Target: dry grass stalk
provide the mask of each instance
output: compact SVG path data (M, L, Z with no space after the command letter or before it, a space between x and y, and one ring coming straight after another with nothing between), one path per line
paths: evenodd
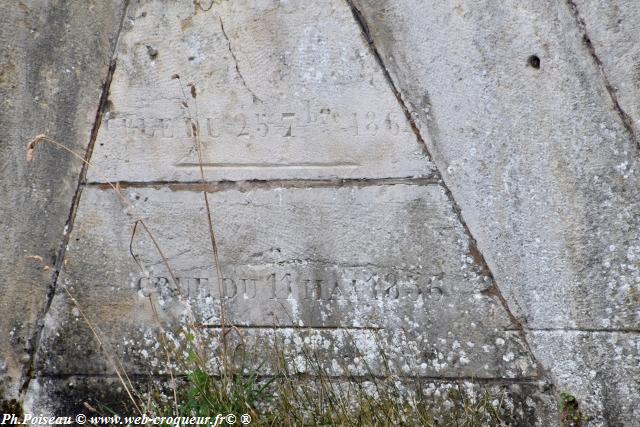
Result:
M216 270L220 299L220 314L221 330L220 341L222 352L223 373L228 374L232 371L228 355L227 342L227 335L229 331L226 324L224 300L223 276L214 228L212 211L205 187L203 194L206 209L208 229L213 255L213 262ZM81 154L42 133L27 142L26 162L31 162L34 158L36 147L42 143L48 143L55 147L68 153L94 169L94 173L110 186L118 197L130 210L135 212L135 207L122 192L119 183L114 184L93 164ZM134 261L142 273L146 275L146 270L133 251L133 244L139 225L143 228L155 247L172 279L177 296L188 308L187 312L192 325L196 326L197 322L188 302L182 297L176 276L156 237L142 218L137 218L134 223L129 246L130 253ZM187 110L195 146L198 156L198 161L201 184L206 185L202 155L203 145L200 138L197 121L193 119L184 88L178 74L171 77L178 79L184 100L182 104ZM140 410L132 394L133 387L118 357L114 358L109 354L105 354L136 408ZM78 302L65 286L65 291L81 314L101 348L105 348L102 340L99 336L96 329L85 315ZM178 401L175 386L175 378L171 367L170 354L165 341L161 342L166 355L170 371L174 402L174 410L178 413ZM157 311L150 296L148 297L157 323L164 333ZM195 85L190 84L190 93L195 104L196 118L197 116L197 105L195 101L197 94ZM196 329L194 333L200 352L202 351L201 345L202 341ZM238 334L244 346L244 340L239 329L233 326L230 328Z
M36 148L42 143L47 143L70 154L81 161L86 165L94 168L94 172L104 180L113 190L118 197L131 211L135 211L135 207L122 192L119 183L114 184L93 164L83 156L65 145L43 134L39 134L27 143L27 152L26 156L27 162L31 162L34 158ZM106 357L126 391L128 396L140 414L143 414L133 395L137 394L127 374L121 361L116 355L115 359L106 348L95 327L85 314L79 303L66 286L62 287L91 331L100 348L104 350ZM140 225L151 239L174 283L177 295L183 302L176 277L158 241L144 220L140 218L134 222L130 243L130 252L141 273L146 274L146 270L134 253L132 248L138 225ZM187 301L187 312L193 324L197 323ZM157 315L156 307L150 303L159 327L164 331ZM174 404L177 411L178 403L175 388L174 389ZM166 352L171 370L170 352ZM174 386L176 381L171 381ZM162 346L166 349L166 343ZM173 380L173 371L171 375Z
M121 361L116 356L115 360L106 348L97 331L90 320L88 319L79 303L66 287L64 285L63 288L83 319L90 329L100 348L105 349L104 353L115 372L119 380L125 389L128 396L138 412L142 416L142 412L133 396L135 391L122 365ZM119 367L124 370L121 374ZM124 377L126 377L126 382Z
M202 193L205 205L208 228L213 257L213 262L216 269L217 281L220 298L219 302L220 310L220 324L221 328L220 339L220 343L222 350L222 361L224 365L224 373L231 372L231 365L229 361L227 343L227 329L225 313L226 311L224 297L223 274L219 257L219 251L215 234L214 227L213 217L206 187L207 182L204 171L203 158L203 144L201 140L197 119L198 115L197 100L197 91L194 83L189 83L190 90L190 94L194 104L195 116L191 113L189 101L180 77L177 73L171 77L178 81L183 98L182 105L186 110L191 129L191 134L197 154L200 179L203 189ZM240 335L239 329L233 328Z

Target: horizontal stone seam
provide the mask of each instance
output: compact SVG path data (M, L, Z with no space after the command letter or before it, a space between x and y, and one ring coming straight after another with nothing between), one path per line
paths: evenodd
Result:
M329 331L336 332L343 331L347 332L352 331L367 331L375 333L380 332L387 332L391 331L398 333L398 328L389 328L382 326L317 326L281 325L239 325L232 322L232 328L237 329L250 331L253 330L271 330L275 331L284 330L296 330L312 332L321 331ZM222 325L218 324L194 324L193 326L199 329L222 329ZM494 332L516 333L519 331L515 329L510 329L498 329ZM228 324L226 328L230 327Z
M604 334L626 334L635 335L640 334L640 329L624 328L525 328L527 332L547 332L551 333L572 332L581 333Z
M302 326L296 325L239 325L234 323L232 326L234 328L248 330L256 329L257 330L284 330L288 329L301 330L306 330L312 332L318 330L343 331L356 330L362 330L374 332L383 331L393 331L396 333L400 331L407 333L406 330L401 329L381 326L312 326L306 325ZM218 324L194 324L195 327L202 329L222 329L222 325ZM518 332L518 329L512 329L507 328L503 329L496 329L495 332ZM228 324L225 328L229 328Z
M290 258L281 261L245 262L241 264L244 267L283 267L302 266L306 265L342 269L387 269L399 272L408 272L414 274L421 268L404 267L393 264L379 263L357 263L335 262L332 260L321 258L312 259L308 258L301 259L297 258ZM464 292L459 292L459 294L471 295L484 292L481 290L470 288L471 290ZM190 271L211 269L212 267L208 264L193 267ZM151 262L147 265L151 267L165 264L162 260L161 261ZM232 268L237 264L227 264ZM450 230L454 228L448 228L445 230Z
M624 110L617 99L616 90L610 82L604 67L603 63L597 54L595 47L588 35L586 23L581 16L577 4L572 0L567 0L567 4L582 35L582 40L597 68L612 103L614 109L620 118L631 139L640 150L640 142L636 135L634 121Z
M461 376L456 377L444 376L427 376L395 375L392 374L388 375L326 375L327 378L338 380L342 379L346 380L353 379L359 380L374 379L384 379L395 378L409 380L418 380L443 383L468 383L504 385L509 385L530 384L534 385L547 384L536 377L525 377L513 378ZM115 374L104 374L78 373L70 374L41 372L38 377L40 379L58 379L63 380L67 379L82 378L111 379L119 381L119 377ZM145 373L126 373L130 379L143 379L148 380L149 378L170 380L172 376L167 374L157 375L152 375ZM312 374L300 373L302 374L290 374L292 378L313 380L317 377ZM263 374L265 375L258 375L257 379L273 378L275 376ZM183 379L187 376L183 374L174 374L173 378ZM220 376L212 375L213 379Z
M243 192L262 189L297 188L327 188L360 187L398 185L417 185L421 186L432 185L440 185L442 181L438 178L428 177L401 177L397 178L357 178L335 179L309 179L249 180L231 180L209 181L204 184L200 181L117 181L108 183L102 182L90 182L85 186L112 191L114 186L121 189L134 188L168 188L175 191L195 191L200 192L204 190L209 192L230 191L234 190Z
M539 379L544 376L544 368L535 356L527 340L523 323L513 313L498 287L494 277L484 257L478 247L477 243L463 217L461 209L451 191L438 171L443 187L457 217L464 229L469 241L469 250L476 263L481 269L482 273L491 280L492 286L484 293L496 297L504 309L517 330L523 342L539 369ZM385 64L376 46L363 13L356 6L353 0L345 0L353 15L354 19L360 28L362 35L388 83L413 131L424 152L430 160L434 159L409 109L405 103L401 94Z

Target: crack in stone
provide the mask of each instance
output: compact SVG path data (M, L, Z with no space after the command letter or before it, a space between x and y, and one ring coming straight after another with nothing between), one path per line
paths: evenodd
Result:
M580 15L579 9L574 0L567 0L567 4L570 9L578 27L582 33L582 40L594 62L600 74L612 103L614 109L622 121L625 128L636 145L640 150L640 140L638 140L633 119L624 111L619 102L616 95L616 90L610 82L606 73L602 62L598 56L594 46L588 34L586 24L584 20Z
M222 18L219 16L219 20L222 33L224 36L227 43L227 47L229 52L232 57L233 61L234 61L235 69L243 85L252 96L253 98L253 102L259 101L260 103L264 103L249 87L246 82L240 70L238 60L234 52L230 39L226 33Z
M21 401L24 399L30 383L35 376L35 359L39 349L43 331L45 319L51 307L57 288L59 276L62 268L66 250L75 219L88 169L88 163L91 158L104 112L106 108L109 94L109 90L116 66L116 61L115 57L120 36L128 10L129 0L124 0L122 15L115 37L109 67L102 86L100 97L83 162L79 175L75 191L73 195L67 220L64 227L63 237L56 256L51 282L47 291L46 304L40 315L36 324L36 329L30 340L30 358L24 381L20 389Z
M537 368L537 378L543 378L545 374L545 369L535 356L526 337L525 328L521 320L514 315L500 290L490 269L462 215L462 211L445 181L434 162L436 168L435 175L437 175L457 217L463 227L469 242L469 251L475 262L480 268L483 275L489 279L492 284L485 292L497 298L524 344ZM433 158L411 112L404 101L402 96L384 62L381 55L376 46L375 42L363 13L358 9L353 0L345 0L353 15L354 19L360 28L362 35L398 102L417 140L421 146L425 155L432 161Z

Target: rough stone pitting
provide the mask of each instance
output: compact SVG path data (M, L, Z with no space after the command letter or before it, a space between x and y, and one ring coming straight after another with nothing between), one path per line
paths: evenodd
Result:
M173 4L168 9L178 18L159 23L146 19L122 34L119 66L111 90L115 109L105 116L93 162L100 174L89 171L89 182L120 181L198 181L200 167L192 136L194 123L203 146L203 166L206 180L251 180L430 177L434 168L414 139L409 123L389 92L384 76L360 40L348 7L331 4L314 19L290 5L279 8L296 13L273 12L268 5L246 9L233 2L225 2L216 7L216 14L193 14L193 6L186 4ZM181 99L181 88L172 75L198 87L198 99ZM146 45L152 45L161 52L179 50L181 55L159 55L152 68L147 66ZM341 22L330 33L322 20ZM153 2L144 6L150 13L162 6ZM187 18L191 25L183 31L181 24ZM221 25L211 25L212 19L222 20ZM153 37L154 31L162 32L163 38ZM254 94L264 101L254 103ZM128 162L134 162L140 167L129 167Z
M0 323L0 404L22 395L24 411L43 414L72 413L129 398L117 388L124 371L138 389L190 380L182 363L194 338L207 356L204 369L217 377L229 364L259 369L258 379L269 380L282 366L311 388L318 378L306 355L312 352L331 386L390 377L402 395L449 400L452 390L504 392L504 401L516 414L510 425L553 426L575 410L589 417L588 425L636 425L640 360L640 160L637 130L640 119L640 3L634 1L460 0L453 4L429 0L206 1L178 2L146 0L139 2L96 3L89 9L43 1L0 7L0 43L0 141L0 218L4 282ZM230 361L220 355L233 348Z
M156 49L149 45L147 45L147 51L149 55L149 56L153 61L158 56L158 52Z
M484 385L479 384L472 381L458 382L445 382L436 380L432 381L425 380L419 382L419 389L422 395L431 401L444 401L445 405L448 391L461 387L465 390L473 391L488 387L500 394L505 390L504 404L511 406L518 415L514 423L518 425L552 425L556 420L553 415L555 403L548 395L543 385L537 383ZM79 376L71 376L60 378L40 378L37 397L38 404L30 406L36 413L49 413L51 409L47 402L56 402L58 407L62 406L71 412L79 412L86 411L86 406L81 402L86 402L93 406L106 405L113 408L117 402L127 399L119 389L117 379L100 376L93 377ZM138 389L143 390L148 386L148 378L133 376L132 381ZM401 389L416 392L415 382L410 380L398 384ZM363 385L373 387L374 383L368 382ZM335 384L339 385L340 381L336 379ZM170 379L166 378L165 387ZM532 419L539 422L532 424Z
M70 307L78 303L100 329L101 342L120 360L129 375L167 374L158 344L158 321L169 341L185 346L181 323L194 323L211 339L212 356L220 346L220 330L228 321L242 331L242 345L253 353L247 362L257 365L279 341L290 356L291 367L303 375L310 375L300 355L309 348L318 353L327 374L333 378L392 375L435 382L515 386L540 383L540 370L518 325L505 303L452 195L433 164L416 123L374 47L358 37L361 30L346 2L328 0L312 6L291 4L263 11L267 4L251 9L239 8L232 2L221 5L219 30L185 5L150 1L143 6L148 17L122 30L118 50L119 62L110 86L110 108L103 113L85 189L70 233L58 290L46 318L37 360L38 383L32 386L33 407L48 402L38 393L39 382L81 376L92 379L112 376L112 368L94 342L93 332ZM223 275L213 268L201 191L211 203ZM240 68L234 45L243 44L242 55L262 66ZM82 360L68 360L66 354L78 347L90 349ZM211 51L222 52L228 63L202 62ZM142 219L155 236L130 231ZM221 105L239 113L222 115L221 123L214 118ZM327 32L321 22L330 19L340 23ZM159 52L149 69L148 46ZM164 38L149 37L149 28L160 29ZM160 15L176 17L158 22L149 18ZM214 373L219 367L213 355L209 367ZM251 30L227 31L227 25ZM259 93L263 102L256 104L253 93ZM177 48L188 55L170 55ZM274 373L267 364L262 375ZM265 110L266 99L275 103ZM283 28L284 38L274 28Z
M633 398L638 388L628 379L628 373L634 371L640 364L640 353L637 349L638 333L621 333L609 331L598 332L588 331L532 331L530 334L532 341L536 347L548 349L544 352L540 352L540 358L557 377L557 381L564 390L571 390L571 394L579 396L581 408L588 410L589 422L595 425L632 425L640 416L640 411ZM608 400L616 397L620 399L617 403L617 412L610 409L613 404ZM599 351L593 352L594 346Z
M640 141L636 132L636 127L633 119L622 107L618 99L617 91L613 86L610 81L602 61L599 57L595 47L592 42L587 31L587 26L580 14L579 8L574 0L566 0L569 8L570 8L580 29L583 33L583 42L594 61L601 75L614 108L617 113L624 124L630 136L635 142L640 150Z
M522 339L529 349L523 324L524 323L513 314L506 300L503 296L488 265L479 249L476 241L468 227L463 217L462 212L455 198L443 178L441 177L446 194L458 219L463 226L469 240L469 250L475 262L481 269L483 275L493 283L488 290L483 291L486 295L490 295L496 297L508 314L514 326L519 332ZM365 18L361 11L357 8L352 0L346 0L353 13L354 18L358 23L362 31L363 36L367 41L391 88L407 119L410 123L413 132L429 158L433 158L429 152L429 149L417 125L411 112L403 100L401 92L399 91L380 54L377 48L373 37L370 32L369 27ZM542 377L543 373L543 366L538 366L539 376ZM434 140L435 135L431 135L434 146L439 143ZM428 93L423 96L428 99ZM440 173L436 168L436 173ZM430 107L428 104L426 108Z
M25 379L31 374L29 354L34 351L33 338L37 331L46 302L52 274L75 186L82 162L46 143L39 145L30 162L25 143L35 135L45 133L51 138L64 142L71 149L85 153L102 81L107 69L120 17L122 1L108 3L96 3L92 9L70 4L54 5L50 2L4 3L0 6L1 25L0 86L0 140L0 185L2 192L0 233L2 237L0 271L4 279L0 301L2 340L0 344L0 386L4 399L18 398Z
M98 104L84 157L84 161L81 166L75 191L72 197L68 217L65 224L61 243L59 247L53 268L52 279L47 292L46 302L35 332L31 340L33 349L30 355L28 373L20 390L23 396L27 391L34 372L35 358L37 354L44 325L43 319L47 316L56 291L59 275L63 265L66 251L80 200L84 183L85 184L88 167L105 110L107 105L112 77L117 65L115 57L117 43L127 11L128 1L124 1L119 26L114 37L113 49L106 75L103 81Z
M456 199L511 308L524 323L530 337L537 333L532 349L549 370L559 389L574 392L584 410L602 421L615 411L617 423L633 423L638 417L631 408L638 395L632 379L638 376L638 367L626 362L619 372L600 361L592 351L614 357L607 340L620 331L630 331L628 340L620 340L614 351L637 358L637 331L639 323L638 222L638 148L629 117L638 122L636 103L638 88L633 76L638 49L636 24L640 11L636 3L623 0L605 4L574 0L590 35L586 35L569 2L531 1L499 7L488 2L462 2L453 8L435 2L399 1L354 0L367 22L367 30L405 102L411 107L418 128L424 131L431 155ZM581 355L569 346L536 339L541 333L558 340L580 330L590 341ZM571 369L548 361L561 351L563 362L598 371L599 383L579 369ZM522 52L537 54L541 60L539 69L525 65ZM615 387L599 388L598 384L615 383Z
M228 321L241 326L257 338L271 334L275 324L285 334L313 333L326 343L328 353L341 351L342 333L358 334L364 352L373 343L371 334L376 331L389 342L389 349L401 349L410 366L418 362L411 375L457 377L537 379L536 365L517 333L506 330L513 326L492 297L482 297L483 281L470 257L454 262L457 251L467 248L465 233L450 210L448 200L437 184L414 186L398 184L390 186L272 189L243 193L232 190L210 194L217 221L216 231L221 250ZM158 351L143 345L128 331L132 316L149 319L147 294L158 299L162 315L168 319L184 310L183 303L166 287L169 283L152 247L142 236L134 241L135 256L149 268L150 277L131 276L132 259L116 248L128 245L128 227L116 226L127 221L127 213L120 213L111 193L90 186L85 192L69 250L63 279L88 311L100 317L100 323L111 337L130 337L129 356L121 354L130 372L142 372L145 367L131 357L139 350L153 355ZM174 242L165 251L177 278L181 296L188 299L198 321L212 329L220 324L215 302L219 297L213 270L207 266L208 256L198 206L200 194L163 188L131 188L123 190L153 230L165 230L161 242ZM82 328L69 314L62 296L50 314L59 322L47 329L40 371L44 373L78 373L77 367L60 358L72 344L69 328ZM88 267L72 254L94 252L96 238L109 230L116 231L101 250L119 255L111 261L122 268L112 272L100 261L89 269L108 283L122 284L108 292L112 308L118 305L122 318L103 317L104 303L87 299L91 295L100 295L105 284L77 286L87 281L82 270ZM430 243L426 227L454 227L455 232ZM100 373L103 365L99 352L86 361L85 374ZM429 224L409 220L408 213L428 212ZM98 212L114 212L115 216L101 224L91 224ZM336 242L313 239L322 228L336 236ZM170 230L179 218L188 218L189 232L184 229ZM417 248L438 246L443 256L421 253ZM441 352L441 356L424 361L419 349ZM430 325L426 332L416 335L409 326ZM495 368L495 352L499 352L504 371ZM446 313L449 306L460 307L454 317ZM317 215L309 217L295 213L317 211ZM77 336L88 346L90 337ZM260 235L250 248L244 244ZM243 214L239 217L233 213L242 206ZM359 222L350 222L349 217L361 218ZM419 228L410 233L402 227ZM295 236L310 236L304 242ZM443 272L432 270L438 264ZM517 355L503 358L501 353ZM369 230L383 229L384 234Z

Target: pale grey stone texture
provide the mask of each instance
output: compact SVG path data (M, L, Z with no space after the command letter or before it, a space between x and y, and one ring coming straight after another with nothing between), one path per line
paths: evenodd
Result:
M508 414L503 421L521 427L547 427L555 425L558 418L556 403L549 397L544 384L535 383L513 384L482 384L470 381L459 382L424 380L415 383L411 379L398 384L405 395L414 395L419 387L427 402L447 414L447 395L452 390L463 390L469 396L479 396L486 391L497 396L504 396L502 402L503 413ZM25 409L35 414L65 414L88 413L87 407L82 402L86 402L93 407L105 406L110 408L121 407L128 408L128 415L136 414L121 384L115 378L75 376L64 378L40 378L31 384L31 397L25 404ZM141 392L146 391L150 385L148 380L138 380L134 378L132 382L135 389ZM346 396L348 391L343 383L335 379L331 384L336 392L340 391ZM167 382L155 381L152 386L165 390L166 395L171 395L171 387ZM369 381L364 381L364 388L375 389L374 385ZM326 387L318 384L317 388Z
M635 168L638 149L626 133L618 116L612 111L610 100L596 67L584 45L568 5L554 2L522 2L493 6L486 2L460 3L456 8L447 3L429 3L427 7L410 1L382 2L363 2L377 46L415 115L437 162L502 289L530 327L637 328L640 322L638 308L628 299L638 287L637 252L640 248L637 234L639 193ZM539 70L527 65L528 56L536 54L542 62Z
M0 6L0 274L2 281L0 288L0 372L6 397L15 396L24 379L23 374L28 367L37 320L46 303L52 273L82 162L48 144L39 146L31 163L27 162L26 143L38 134L44 133L84 155L110 59L122 9L122 1L95 1L64 3L49 1L2 1Z
M33 408L63 405L68 380L47 377L86 374L89 391L94 377L113 372L79 313L86 313L111 354L119 356L131 374L163 373L166 356L158 348L158 324L174 342L183 344L178 323L193 319L204 326L214 355L221 319L218 301L224 292L227 321L238 325L253 355L264 355L280 341L290 354L290 366L305 372L299 353L307 347L321 352L327 372L341 376L341 362L363 371L356 347L376 374L385 370L375 347L381 343L392 357L391 370L400 375L506 382L525 388L541 378L535 355L558 387L541 391L545 405L525 393L533 408L547 408L554 392L567 391L577 396L592 425L634 425L639 393L640 267L638 145L622 123L625 113L637 124L636 32L632 31L638 9L632 2L538 1L479 1L355 0L384 66L380 68L345 1L293 2L234 0L204 10L191 2L135 1L126 17L118 52L119 60L93 158L94 163L70 240L65 266L46 324L28 401ZM67 103L58 112L50 100L10 116L9 138L24 140L22 116L54 120L56 138L70 138L82 148L95 110L81 123L78 110L66 111L85 95L67 98L56 71L38 71L33 90L12 84L11 61L0 69L0 90L35 91L43 81ZM42 178L59 177L61 184L45 187L42 201L59 206L45 220L63 225L79 164L66 164L54 151L43 151L49 158ZM457 204L513 313L522 321L533 349L533 356L490 279L480 271L478 254L454 210ZM201 189L209 190L225 279L219 289L212 261ZM175 285L152 240L139 227L131 248L143 270L128 252L133 223L142 217L150 225L178 281ZM207 179L225 182L199 187L198 157L189 118L197 119ZM406 104L434 159L420 146L398 101ZM34 241L29 221L20 226L14 214L6 230L20 230L25 241ZM129 208L103 182L122 181ZM7 294L5 306L30 307L21 295ZM83 83L98 101L100 73ZM553 425L556 419L531 413L530 424ZM7 162L3 170L25 174L23 164ZM48 257L22 246L10 256L34 255ZM81 305L76 308L61 286L66 286ZM26 103L9 92L4 103ZM46 188L66 195L48 200ZM397 100L388 81L386 72L402 97ZM104 69L105 55L93 57ZM25 194L11 186L5 194ZM6 158L19 159L14 148ZM43 40L32 49L47 49Z
M327 0L311 2L249 1L238 0L221 3L205 13L191 2L142 2L131 6L131 19L124 28L119 48L120 65L112 83L109 110L104 117L89 176L90 181L194 181L200 178L189 119L196 120L203 145L203 160L206 178L212 180L358 178L432 176L433 166L424 155L374 59L359 36L359 30L345 4L339 0ZM190 83L195 86L196 99L192 99Z
M602 75L583 38L583 31L569 2L539 1L476 1L444 2L356 0L380 55L418 125L439 168L510 306L527 328L549 330L578 329L603 331L629 331L628 338L615 347L631 353L637 352L640 319L639 224L640 195L637 169L638 149L613 104ZM585 411L604 412L630 421L635 415L629 403L639 399L637 364L611 365L602 362L616 356L606 333L590 335L591 345L583 352L564 344L565 334L548 332L544 340L535 339L534 353L549 363L552 376L585 402ZM619 382L603 395L589 396L590 370L601 372L604 379ZM605 68L616 60L629 61L615 52L626 49L619 44L610 49L602 42L600 50ZM617 70L611 79L622 82L624 70ZM602 3L592 10L606 10L611 3Z
M637 371L640 364L640 347L636 333L614 332L552 331L534 331L529 334L532 345L539 350L540 362L554 373L559 390L571 392L577 397L590 419L589 425L634 426L640 418L640 409L638 405L638 391L640 387L640 376Z
M491 284L480 274L468 251L468 240L441 186L435 185L396 185L330 188L284 188L240 191L230 190L209 193L221 258L226 322L243 327L244 343L257 356L248 360L257 363L269 355L275 339L283 341L287 351L301 352L307 344L322 352L328 371L340 376L339 361L354 357L357 348L369 357L369 368L379 375L385 371L376 347L378 339L388 354L395 374L443 377L529 379L537 377L536 364L500 302L485 291ZM101 332L101 338L121 358L131 374L163 367L163 354L154 331L162 323L172 335L179 336L176 326L185 320L215 327L220 325L219 290L212 261L202 192L167 188L131 188L123 191L132 206L124 205L112 190L90 187L84 191L60 281L79 302L76 308L63 290L59 290L47 320L38 367L42 374L97 374L111 370L103 353L96 348L92 334L79 316L78 307ZM139 227L131 247L143 270L139 269L129 252L133 223L142 218L152 232L179 283L175 285L153 241ZM80 349L89 349L81 360L67 357ZM157 308L157 317L153 312L150 299Z
M612 93L619 104L623 112L628 115L633 125L633 129L637 139L640 122L640 105L637 101L640 97L640 33L638 25L640 21L640 3L632 0L617 0L602 2L574 0L579 19L583 21L588 39L592 45L596 56L602 65L605 76L610 84Z

